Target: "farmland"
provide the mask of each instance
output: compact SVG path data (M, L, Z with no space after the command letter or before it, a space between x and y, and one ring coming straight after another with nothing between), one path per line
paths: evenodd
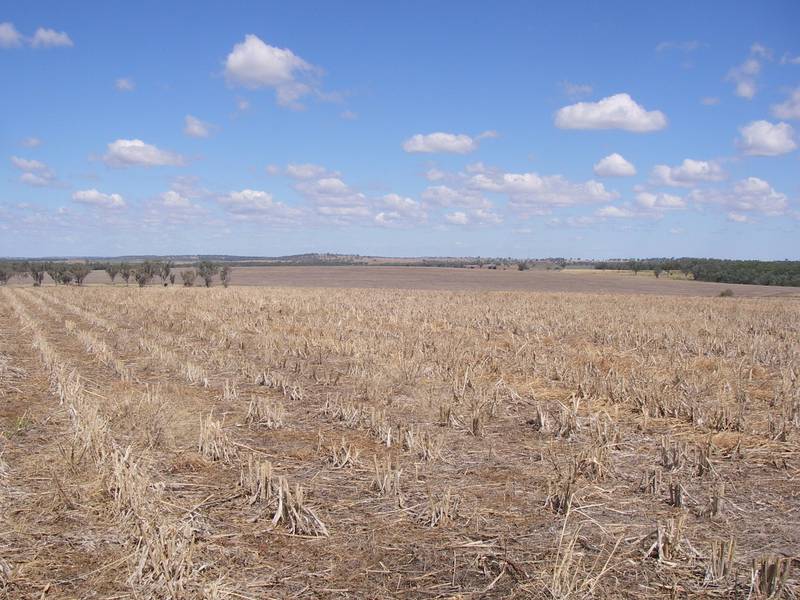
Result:
M800 305L788 287L784 297L744 298L737 287L596 274L424 271L432 276L463 278L434 289L366 289L347 268L330 268L322 284L306 267L306 282L280 278L280 268L263 270L270 285L207 288L96 286L0 287L0 597L15 598L499 598L795 597L800 546L800 379ZM533 285L530 291L464 284L497 276L501 281L577 281L569 292ZM264 284L237 270L234 283ZM736 288L735 298L714 297L725 287Z

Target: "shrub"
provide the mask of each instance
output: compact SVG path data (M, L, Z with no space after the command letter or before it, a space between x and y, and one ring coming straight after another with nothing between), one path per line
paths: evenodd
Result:
M184 287L189 287L193 286L195 281L197 277L197 272L193 269L189 269L181 272L181 276L183 283Z
M730 288L726 288L720 292L718 296L721 297L733 297L734 293Z

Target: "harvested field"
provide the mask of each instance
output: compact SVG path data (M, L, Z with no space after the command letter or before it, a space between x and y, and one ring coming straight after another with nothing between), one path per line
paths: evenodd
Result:
M665 277L658 279L651 275L588 270L566 270L560 271L530 270L526 271L428 267L337 266L333 267L292 266L288 267L234 267L232 279L236 285L282 287L411 289L461 291L507 291L674 295L707 297L716 296L725 289L731 289L737 297L800 297L800 288L716 283L682 280L672 280ZM103 271L94 271L86 281L91 284L108 283L108 278Z
M112 286L0 288L0 595L5 598L578 598L796 597L800 535L800 302L793 298L682 298L678 288L719 292L709 284L647 279L652 289L620 287L635 277L426 269L392 269L386 287L497 285L496 281L614 283L602 294L364 289L362 270L381 284L384 268L303 268L238 269L233 280L241 284L259 270L276 287L178 288ZM616 289L663 295L611 294Z

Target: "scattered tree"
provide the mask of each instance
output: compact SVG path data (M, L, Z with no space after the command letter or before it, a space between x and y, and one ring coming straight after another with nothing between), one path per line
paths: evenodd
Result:
M33 280L33 285L37 287L41 286L46 271L45 266L41 263L29 263L29 272Z
M174 262L169 260L159 263L159 275L161 279L162 283L166 284L170 277L171 271L174 266Z
M200 278L202 279L206 287L211 287L213 277L220 271L220 266L210 261L202 261L197 264L196 269Z
M169 280L171 285L174 285L175 283L176 275L173 273L172 272L169 276Z
M126 285L128 285L130 280L133 273L132 266L128 263L124 262L120 264L120 270L119 268L120 275L124 280Z
M85 278L89 275L91 271L89 267L85 265L75 265L69 269L72 277L77 285L83 285Z
M229 286L231 278L231 267L228 265L224 265L220 270L220 279L224 287L226 288Z
M9 280L14 274L13 270L10 265L0 264L0 285L6 285Z
M193 269L189 269L181 272L181 276L183 283L184 287L189 287L193 286L195 281L197 277L197 272Z
M119 274L120 270L120 265L116 263L108 263L104 269L108 275L112 283L113 284L117 275Z

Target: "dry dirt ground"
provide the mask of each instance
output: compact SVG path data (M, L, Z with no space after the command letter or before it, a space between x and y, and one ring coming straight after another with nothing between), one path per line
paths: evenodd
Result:
M800 528L800 301L792 298L709 298L636 295L267 287L198 288L117 286L0 288L0 599L127 598L729 598L796 597ZM304 269L264 270L271 277L315 273ZM565 281L600 281L588 275L549 274ZM442 276L442 270L425 269L416 278ZM324 268L325 277L354 271ZM475 274L519 278L526 273Z
M739 297L800 296L800 288L768 286L725 284L656 278L651 275L570 269L561 271L532 270L528 271L421 267L368 267L256 267L234 268L232 279L235 285L290 287L374 288L436 290L561 292L698 296L717 296L721 291L729 288ZM96 271L88 278L87 283L109 283L104 272Z

